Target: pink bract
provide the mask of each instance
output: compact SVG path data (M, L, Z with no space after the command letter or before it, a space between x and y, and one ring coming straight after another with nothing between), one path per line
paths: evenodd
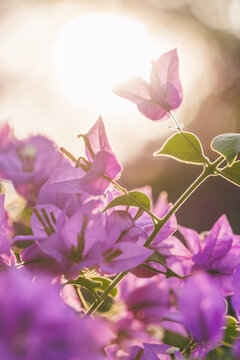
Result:
M150 84L138 77L135 77L131 80L125 82L121 84L113 90L116 94L129 100L135 103L141 113L151 120L164 120L169 118L169 112L176 109L181 105L183 98L182 86L179 77L179 63L177 49L174 49L162 55L158 60L153 62L150 80Z

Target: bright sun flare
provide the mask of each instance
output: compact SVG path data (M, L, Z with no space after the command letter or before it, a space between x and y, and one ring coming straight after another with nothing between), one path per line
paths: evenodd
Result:
M81 16L72 20L65 25L60 33L55 46L54 53L54 65L57 79L61 86L67 94L77 102L97 100L101 100L106 94L110 92L112 87L136 74L144 76L149 72L150 66L149 58L150 48L150 42L147 33L142 25L137 22L117 15L97 14L90 14Z

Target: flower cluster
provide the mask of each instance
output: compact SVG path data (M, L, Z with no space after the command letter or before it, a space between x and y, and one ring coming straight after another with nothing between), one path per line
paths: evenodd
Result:
M175 204L168 203L167 194L163 190L154 204L151 188L147 186L127 192L118 182L122 168L108 141L103 121L100 117L87 133L78 135L80 141L84 142L86 154L76 157L63 148L58 149L52 141L43 136L32 136L24 140L18 140L6 123L0 130L0 179L11 181L19 195L26 200L26 207L15 221L8 212L4 193L0 195L0 359L17 360L158 360L203 359L217 347L230 352L231 358L240 356L240 343L238 324L240 313L240 236L233 233L230 223L225 215L221 216L209 231L199 234L194 230L178 225L175 213L197 187L209 176L220 174L237 183L235 170L231 174L231 165L218 169L226 154L212 164L205 156L198 140L193 134L184 132L180 126L175 127L180 132L171 137L159 153L174 157L181 161L197 163L204 167L200 177ZM133 101L144 115L153 120L167 119L182 102L182 88L178 73L178 57L176 49L163 55L153 63L150 84L138 78L122 84L114 91L119 95ZM94 319L90 317L96 310L98 314Z

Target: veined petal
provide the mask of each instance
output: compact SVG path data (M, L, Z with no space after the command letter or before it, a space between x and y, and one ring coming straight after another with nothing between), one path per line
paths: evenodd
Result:
M117 179L122 171L122 167L117 160L113 155L105 151L101 151L96 154L93 162L92 167L85 175L82 179L79 179L79 188L86 192L90 194L97 195L102 195L106 191L110 184L110 179Z
M115 156L108 141L106 133L104 124L101 116L100 116L97 121L89 131L86 135L88 139L93 152L96 154L101 151L105 151ZM88 159L92 163L93 159L89 150L87 146L85 146L85 152Z
M134 77L134 78L121 84L113 89L113 92L116 94L133 102L136 104L138 104L145 100L150 100L151 98L149 91L148 85L145 81L138 77Z
M188 248L193 255L197 254L201 250L200 241L198 234L195 230L181 226L180 225L178 229L180 233L181 233L185 240Z
M139 111L148 118L152 120L164 120L168 119L170 115L169 115L168 111L156 103L155 103L150 100L145 100L147 101L142 101L142 102L137 104Z
M178 96L180 102L178 106L179 106L182 100L182 86L179 77L179 62L178 58L177 49L172 50L164 54L155 62L153 64L151 75L151 84L155 92L163 97L167 99L171 102L176 95L173 96L173 88L177 90Z
M79 184L78 180L82 178L85 174L85 171L80 168L77 168L73 167L70 163L66 163L60 167L57 168L48 180L46 184L44 186L47 184L50 190L57 192L70 193L75 193L80 192Z
M95 156L94 161L91 170L97 172L101 175L104 175L111 179L115 179L119 178L122 168L120 164L117 160L115 156L112 155L112 154L105 151L101 151Z
M114 274L118 273L132 269L137 266L144 262L149 256L153 254L153 251L143 246L137 244L126 242L116 244L113 248L113 251L117 251L121 252L120 255L114 258L110 262L105 262L99 265L104 272Z

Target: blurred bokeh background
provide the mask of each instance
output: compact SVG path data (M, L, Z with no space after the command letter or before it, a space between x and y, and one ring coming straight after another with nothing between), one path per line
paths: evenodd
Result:
M148 78L152 59L157 59L162 53L177 47L180 60L180 74L184 91L184 102L175 114L186 130L195 132L201 140L206 154L212 159L216 157L209 147L211 139L222 132L240 132L240 0L59 0L2 0L0 4L0 122L9 121L19 138L38 133L45 134L78 156L81 149L80 142L76 135L87 131L102 114L110 141L124 168L121 184L129 189L149 184L153 186L154 199L163 189L168 192L170 201L174 202L200 171L199 167L176 163L173 159L153 158L152 153L157 150L171 133L168 122L153 122L143 117L132 103L118 97L111 92L112 87L136 74ZM177 215L179 223L201 231L209 229L222 213L226 213L235 231L240 232L240 189L219 178L210 178L181 209Z

